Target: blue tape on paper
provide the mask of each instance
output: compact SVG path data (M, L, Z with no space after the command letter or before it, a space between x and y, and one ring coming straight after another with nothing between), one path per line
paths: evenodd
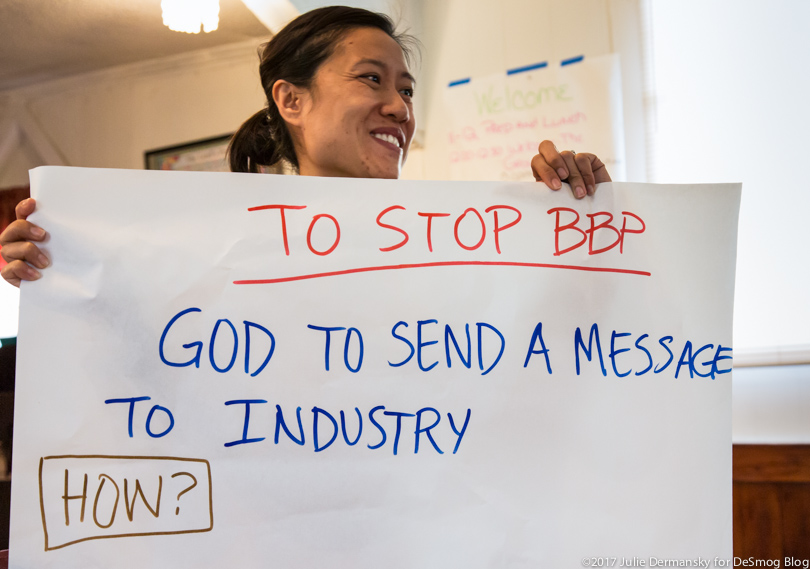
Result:
M537 63L510 69L506 71L507 76L544 68L548 67L548 62L545 61ZM573 57L561 61L561 66L564 66L580 62L584 59L584 55ZM472 79L468 77L468 78L461 79L448 83L448 87L453 87L469 83Z
M538 69L544 68L548 66L548 62L541 62L534 64L525 66L511 69L507 70L507 75L512 75L533 70Z
M584 55L579 55L581 56L574 57L567 59L562 60L561 62L561 66L564 66L580 62L584 59Z

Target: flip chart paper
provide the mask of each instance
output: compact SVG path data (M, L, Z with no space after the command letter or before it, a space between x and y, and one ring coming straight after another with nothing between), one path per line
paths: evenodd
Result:
M552 140L559 150L588 150L601 158L614 178L624 179L625 163L620 61L616 53L582 60L562 67L558 62L546 62L545 66L508 75L503 73L480 78L473 77L469 82L448 87L445 92L448 153L451 177L455 180L506 180L533 181L531 160L538 150L538 140Z
M731 325L739 185L681 186L612 183L581 202L537 183L419 182L44 167L32 171L32 190L39 207L31 220L47 229L51 267L22 290L16 402L11 552L12 567L220 567L224 565L291 567L581 567L583 558L598 556L683 559L731 557Z

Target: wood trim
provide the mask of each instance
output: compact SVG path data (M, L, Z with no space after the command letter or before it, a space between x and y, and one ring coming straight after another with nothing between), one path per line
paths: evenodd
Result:
M768 484L736 482L733 487L733 547L734 555L746 559L751 556L760 559L777 559L782 557L784 546L782 515L782 503L778 484Z
M750 482L771 483L775 482L792 483L810 483L810 445L733 445L733 482Z

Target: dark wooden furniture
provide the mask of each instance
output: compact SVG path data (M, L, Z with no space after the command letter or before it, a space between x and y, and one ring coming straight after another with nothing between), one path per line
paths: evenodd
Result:
M733 469L734 555L743 559L778 559L783 567L785 558L810 560L810 445L733 445Z

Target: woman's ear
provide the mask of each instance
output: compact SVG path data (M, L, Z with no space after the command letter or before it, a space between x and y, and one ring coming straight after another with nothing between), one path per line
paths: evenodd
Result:
M300 88L285 80L281 79L275 82L272 89L272 96L281 116L286 123L295 126L299 126L305 106L308 93L305 89Z

